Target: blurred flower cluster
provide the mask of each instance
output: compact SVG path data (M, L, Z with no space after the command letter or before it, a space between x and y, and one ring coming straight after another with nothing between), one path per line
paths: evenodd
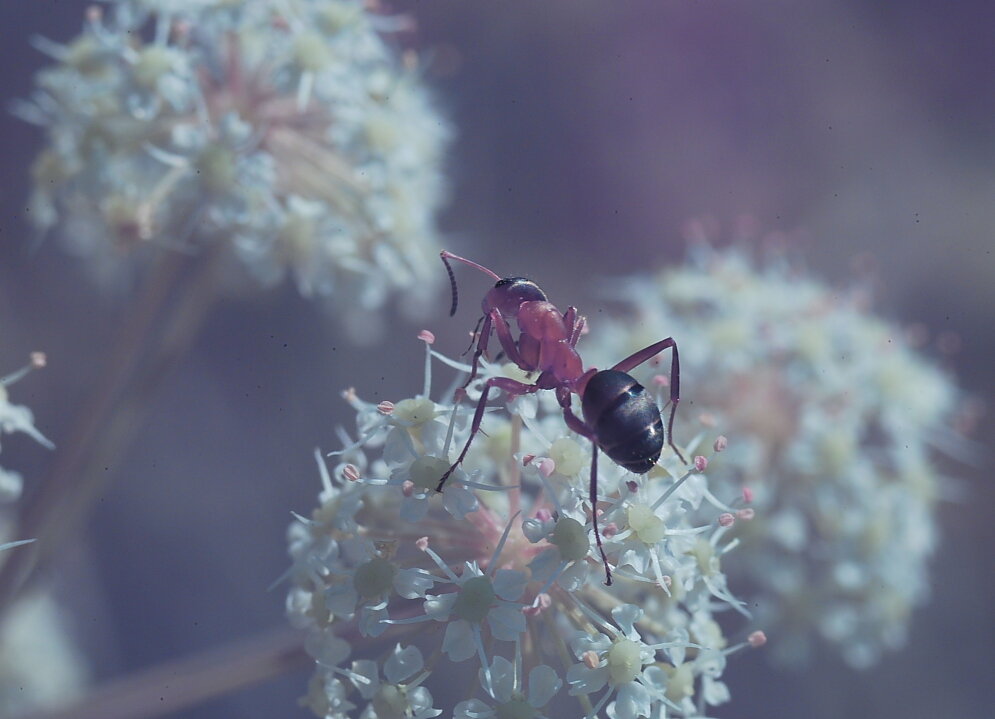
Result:
M734 516L709 492L704 454L688 468L669 449L647 475L637 477L601 456L596 508L588 502L591 443L568 430L552 392L519 397L488 412L466 459L449 477L440 493L435 488L467 438L473 406L488 376L524 377L515 365L488 364L467 390L469 402L454 404L430 399L433 361L467 372L469 368L432 351L430 334L423 333L427 353L422 393L396 402L367 403L350 389L344 395L357 413L357 438L339 432L344 445L331 472L318 454L323 486L317 509L291 524L288 612L292 624L307 631L306 646L317 665L305 703L319 716L376 718L454 716L462 719L551 716L561 713L629 719L670 716L699 717L730 697L722 676L728 654L765 641L760 631L735 644L716 616L730 610L748 613L727 587L723 555L736 546ZM596 509L615 583L607 585L591 522ZM690 454L699 449L700 436L684 446Z
M34 592L13 605L0 622L0 715L11 716L23 710L56 705L77 694L85 684L87 674L84 663L68 635L60 609L54 600L45 593ZM46 361L43 353L32 353L29 364L14 373L0 378L0 434L23 432L50 450L54 445L35 428L31 410L24 406L11 403L7 388L33 370L44 366ZM0 504L10 504L19 498L24 486L20 473L0 467ZM32 540L12 540L10 516L0 515L0 552L11 550Z
M728 429L735 439L721 457L716 492L746 487L755 499L757 519L744 528L738 560L729 574L747 580L759 619L770 632L775 655L794 663L811 651L813 635L837 647L847 662L859 668L874 662L883 650L902 645L912 610L927 597L926 564L936 542L933 512L942 472L930 452L945 435L957 395L951 380L912 350L906 332L869 314L865 293L836 291L792 269L782 257L760 267L740 251L716 251L703 244L693 250L691 263L650 278L629 278L618 289L626 307L619 320L600 320L595 330L621 353L669 334L680 340L683 381L696 409Z
M226 264L231 287L273 285L290 274L304 295L349 302L350 312L338 313L357 335L371 334L370 324L393 291L408 292L406 307L424 296L435 275L426 269L437 253L434 216L445 192L440 161L451 132L425 91L414 56L401 57L386 37L409 29L410 22L360 0L113 0L88 10L84 32L66 45L35 38L35 45L58 62L38 74L32 99L15 104L15 113L47 130L47 147L34 162L30 215L40 230L56 232L105 284L128 287L141 279L139 271L163 249L192 253L219 246L235 261Z
M37 352L32 354L29 364L14 373L0 378L0 435L18 432L24 433L51 450L54 446L34 425L33 414L29 408L11 403L7 387L16 382L34 369L44 367L46 360L45 355ZM23 487L23 480L20 474L0 466L0 504L8 504L20 498Z

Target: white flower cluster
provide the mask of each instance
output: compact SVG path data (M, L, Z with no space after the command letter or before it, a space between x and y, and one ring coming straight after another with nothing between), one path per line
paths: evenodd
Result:
M589 501L590 442L568 431L551 391L522 397L488 411L469 454L438 493L437 486L469 435L469 420L483 380L499 375L525 379L517 367L486 364L461 405L430 400L432 361L466 372L470 369L431 350L431 334L422 333L427 353L422 394L396 402L366 403L351 390L344 394L357 413L358 438L340 437L345 445L331 471L317 454L323 485L317 510L291 524L288 612L292 624L307 631L306 647L318 665L305 702L318 716L335 719L356 715L365 719L429 718L444 714L462 719L535 719L568 709L569 715L621 719L706 716L707 708L729 699L721 677L730 652L764 643L760 631L732 647L715 617L719 612L745 609L727 588L720 558L737 543L730 539L726 508L709 492L703 455L686 468L669 449L651 472L637 477L606 459L599 464L597 507ZM609 587L591 523L595 510L615 582ZM685 446L692 453L699 439Z
M33 98L14 107L20 116L47 129L47 147L34 163L31 217L42 230L54 229L105 282L121 285L136 281L135 273L163 248L191 252L219 244L239 260L228 267L232 279L252 278L266 287L291 274L303 295L350 301L347 325L360 333L394 290L404 290L419 299L432 284L437 253L434 215L445 194L440 162L451 131L430 100L414 62L403 62L384 36L409 27L406 19L381 13L365 0L109 0L110 8L91 7L83 34L66 45L36 38L35 45L58 62L38 74Z
M861 297L830 289L778 262L759 268L740 251L716 251L703 245L687 266L647 279L627 279L621 292L627 305L620 321L604 320L594 329L621 353L656 339L660 328L681 341L682 372L697 409L710 413L736 437L721 457L722 472L715 490L733 491L729 478L753 495L758 518L743 531L741 553L731 574L756 590L758 617L771 632L776 655L793 663L811 651L813 634L836 646L847 661L858 668L874 662L883 650L903 644L911 611L926 598L926 563L935 545L933 506L936 500L939 470L930 457L931 439L942 434L957 394L949 379L909 348L902 330L869 314Z
M34 419L31 410L25 406L12 404L9 400L8 386L19 380L34 369L45 366L45 356L41 353L33 353L29 364L14 373L0 378L0 435L7 433L22 432L28 435L44 446L50 449L55 446L34 426ZM23 487L23 480L20 473L0 467L0 505L13 502L20 498Z
M4 616L0 628L0 715L11 716L44 707L52 707L79 693L86 681L87 669L66 630L64 615L51 597L43 593L35 593L15 603ZM21 431L49 449L55 446L35 428L32 412L26 406L11 404L7 388L33 370L44 366L46 361L44 353L32 353L29 364L14 373L0 378L0 435ZM20 497L24 481L19 473L0 467L0 505L12 503ZM31 543L31 539L10 541L14 523L6 516L0 516L0 553Z

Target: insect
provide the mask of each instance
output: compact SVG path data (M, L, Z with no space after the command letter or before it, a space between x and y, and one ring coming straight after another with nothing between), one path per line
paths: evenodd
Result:
M606 572L606 585L612 584L611 570L602 544L596 511L598 450L604 451L615 463L637 474L647 473L661 456L664 439L682 461L686 461L673 442L673 423L680 396L679 348L672 338L663 339L636 352L606 370L584 369L576 345L586 326L586 320L572 305L561 313L536 283L523 277L502 278L483 266L447 251L441 251L441 258L447 269L452 289L451 317L456 313L458 298L456 280L449 260L455 260L481 271L497 281L482 300L483 315L474 332L476 347L472 358L470 375L463 388L475 379L481 358L487 351L492 333L496 334L505 357L527 373L539 373L533 385L503 377L490 377L485 382L472 419L470 434L460 454L437 484L440 492L448 478L462 462L479 430L490 391L494 388L503 389L511 398L546 390L554 390L568 428L593 442L589 490L594 533ZM651 396L628 372L668 348L672 350L670 377L670 411L665 436L660 410ZM573 393L580 397L583 420L574 413L571 403ZM520 333L516 340L510 323L513 319Z

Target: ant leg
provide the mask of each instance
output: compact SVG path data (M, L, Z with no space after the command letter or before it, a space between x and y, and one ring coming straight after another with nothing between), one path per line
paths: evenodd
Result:
M601 555L606 575L605 585L612 586L612 578L611 571L603 545L600 531L598 525L597 498L597 473L598 447L597 443L592 441L592 462L589 491L592 515L592 523L598 549Z
M490 314L486 314L483 318L483 326L477 338L477 346L471 362L471 372L469 377L460 389L464 389L476 378L478 371L480 358L486 349L489 341L492 326L492 322Z
M586 317L578 315L576 307L570 306L564 314L564 322L568 328L568 343L571 347L575 347L586 325Z
M472 333L470 343L460 356L465 356L473 348L479 337L478 333L485 318L483 314L478 320Z
M505 391L514 397L536 392L541 388L536 385L528 385L508 378L498 377L492 377L486 381L475 411L471 426L470 434L459 456L440 479L436 488L436 492L441 492L446 481L464 459L480 427L490 389L495 386Z
M497 310L491 310L492 323L495 328L498 339L504 352L508 359L524 371L530 372L536 369L525 362L513 337L507 321Z
M680 369L678 347L673 338L667 338L638 351L616 364L612 369L618 371L627 372L668 348L672 348L672 356L670 376L670 398L671 408L667 425L667 434L668 444L675 452L682 462L687 462L673 442L673 424L677 407L680 400Z
M612 578L610 566L603 546L601 534L598 526L597 505L597 472L598 446L594 432L581 420L573 413L569 405L570 401L570 394L557 392L557 396L564 414L564 418L569 428L592 442L592 460L589 489L589 498L592 514L592 524L598 549L601 555L606 575L606 586L612 586Z

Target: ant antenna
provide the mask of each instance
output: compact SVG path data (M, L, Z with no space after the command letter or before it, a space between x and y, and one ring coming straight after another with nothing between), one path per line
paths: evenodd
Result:
M468 265L489 275L497 281L502 280L497 274L481 265L462 257L456 255L446 250L440 251L440 256L447 270L451 284L453 301L451 306L450 317L455 314L457 307L457 287L455 277L448 260L453 259Z
M440 255L440 256L446 268L451 285L452 301L450 313L450 317L454 316L456 312L458 304L458 295L457 286L454 273L448 261L446 252L444 250Z

